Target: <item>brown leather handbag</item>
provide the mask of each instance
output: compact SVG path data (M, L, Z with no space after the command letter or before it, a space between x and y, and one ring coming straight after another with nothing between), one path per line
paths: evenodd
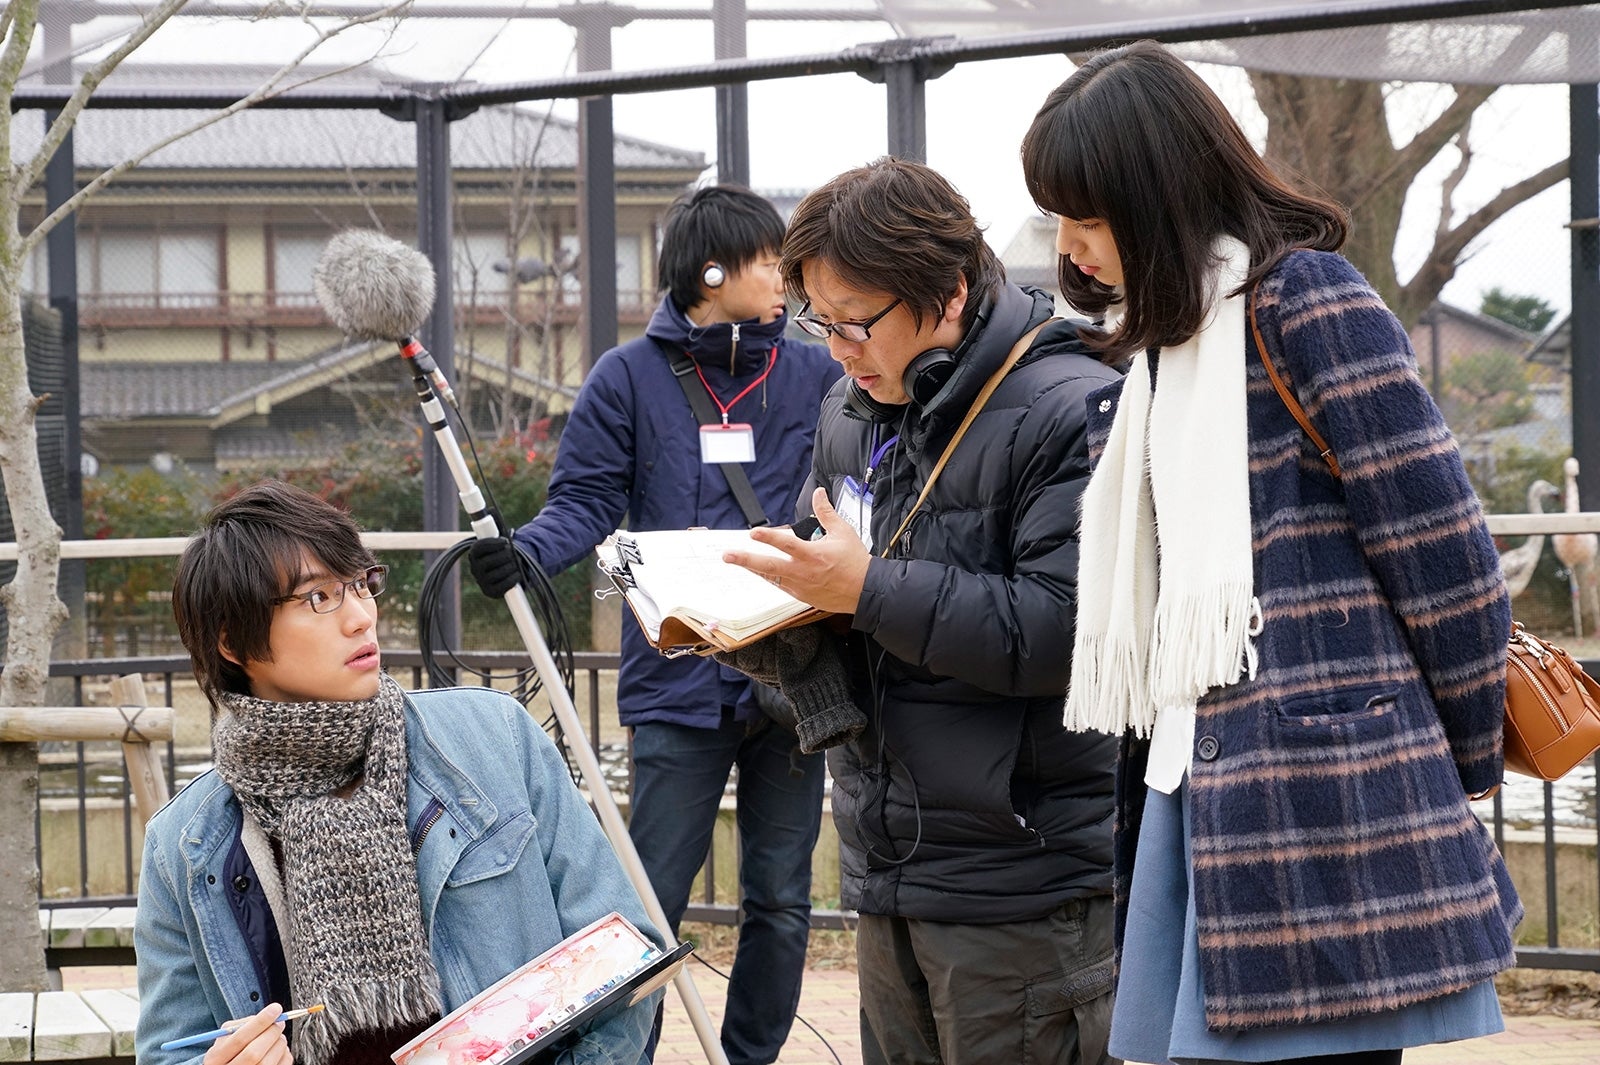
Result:
M1504 736L1504 756L1506 769L1548 781L1556 781L1600 749L1600 683L1589 677L1568 652L1533 635L1514 621L1508 647ZM1337 480L1342 471L1330 446L1313 427L1303 409L1272 364L1256 321L1254 291L1249 298L1249 319L1256 347L1269 378L1287 409L1314 444Z
M1557 780L1600 749L1600 685L1583 670L1563 648L1543 641L1514 622L1508 649L1504 748L1506 769L1549 781Z

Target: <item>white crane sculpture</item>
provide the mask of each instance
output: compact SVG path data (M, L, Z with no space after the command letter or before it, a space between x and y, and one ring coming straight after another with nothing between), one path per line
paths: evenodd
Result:
M1600 551L1600 538L1594 533L1567 533L1552 535L1552 545L1554 552L1568 571L1568 575L1575 637L1581 637L1583 633L1581 601L1589 570ZM1569 457L1564 461L1565 483L1564 501L1566 514L1581 513L1577 481L1580 462L1574 457ZM1587 596L1591 613L1600 615L1600 603L1596 602L1596 589L1589 587Z
M1509 596L1514 598L1523 592L1531 580L1543 550L1545 535L1540 533L1528 536L1522 544L1514 548L1500 553L1500 561ZM1550 482L1540 479L1530 484L1527 494L1527 508L1529 513L1539 514L1544 512L1543 499L1558 497L1561 491Z

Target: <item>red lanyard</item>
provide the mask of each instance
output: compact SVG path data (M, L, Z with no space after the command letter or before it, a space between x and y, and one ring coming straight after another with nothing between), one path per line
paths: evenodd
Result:
M766 380L775 365L778 349L776 344L772 347L769 357L769 363L766 369L760 376L726 404L722 403L707 381L697 361L691 360L702 384L721 413L723 426L729 424L729 413L733 406Z

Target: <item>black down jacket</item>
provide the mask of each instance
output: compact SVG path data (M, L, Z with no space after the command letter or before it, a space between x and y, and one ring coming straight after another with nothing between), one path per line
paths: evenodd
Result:
M846 648L869 728L853 742L830 751L833 812L842 842L842 903L863 912L967 923L994 923L1039 918L1071 898L1109 893L1115 740L1102 735L1068 733L1060 724L1073 640L1079 500L1089 475L1085 403L1088 393L1117 379L1117 373L1085 352L1072 323L1050 324L987 401L889 558L873 557ZM874 552L888 544L979 391L1021 336L1052 313L1049 296L1006 284L957 350L957 371L925 409L909 408L897 424L875 426L843 414L844 380L824 400L816 435L812 480L799 506L808 513L810 488L823 484L838 504L847 476L860 481L874 446L900 433L871 476Z

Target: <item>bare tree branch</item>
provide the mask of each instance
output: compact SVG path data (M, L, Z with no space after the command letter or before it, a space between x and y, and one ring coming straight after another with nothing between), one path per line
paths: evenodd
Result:
M9 34L6 38L4 49L0 51L0 98L9 99L28 54L37 23L38 0L13 0L4 10ZM0 181L12 177L11 133L12 111L7 107L0 109ZM7 192L5 204L9 215L14 217L23 193L13 181ZM0 241L10 240L8 235L0 235Z
M1393 179L1402 178L1408 188L1418 174L1454 137L1470 123L1472 113L1490 97L1499 86L1454 84L1455 99L1437 118L1399 150L1390 167L1374 175L1368 189L1378 188ZM1524 28L1500 50L1497 61L1503 63L1523 61L1545 42L1545 34L1530 26Z
M37 25L38 0L14 0L5 7L5 20L8 30L0 56L0 94L8 99L14 90L30 49ZM10 144L8 136L0 142L0 158L7 173L10 169ZM8 133L11 119L10 108L0 115L0 124Z
M8 36L12 31L14 19L13 7L21 6L20 2L16 4L8 3L6 7L0 11L0 40L7 40ZM30 26L26 34L31 38L32 30ZM7 41L7 49L11 48L11 43ZM24 59L26 54L24 51Z
M359 67L361 63L351 64L285 85L279 84L314 52L330 39L354 27L387 19L408 9L412 0L403 0L385 8L348 19L328 30L314 29L317 38L282 66L260 86L244 97L187 127L160 140L102 172L60 205L30 231L23 241L21 250L24 257L64 218L106 185L164 148L262 101ZM36 181L49 157L42 146L35 158L39 170L22 187L26 188ZM102 63L84 77L85 84L97 70L101 81L109 70L101 70ZM46 137L53 136L67 114L65 109ZM69 125L51 147L52 153L64 137ZM168 0L180 6L188 0Z
M1355 211L1372 191L1397 180L1408 187L1420 172L1470 121L1473 114L1498 87L1482 85L1456 85L1454 99L1437 118L1397 151L1389 166L1373 174L1365 189L1355 195L1347 206Z
M1457 145L1460 156L1457 165L1441 184L1441 202L1438 222L1436 229L1436 237L1448 233L1454 214L1454 196L1459 186L1466 176L1473 157L1470 141L1471 116L1457 138Z
M88 100L104 79L130 54L140 46L186 4L188 0L163 0L157 8L145 16L125 41L86 72L48 130L33 158L21 168L16 186L20 190L29 190L37 183L49 161L61 146ZM33 246L24 241L24 254Z
M1519 182L1507 187L1456 225L1436 238L1423 266L1413 278L1401 287L1402 299L1408 303L1415 303L1425 293L1430 301L1438 291L1453 275L1456 267L1462 259L1467 245L1509 210L1569 177L1570 160L1562 160Z

